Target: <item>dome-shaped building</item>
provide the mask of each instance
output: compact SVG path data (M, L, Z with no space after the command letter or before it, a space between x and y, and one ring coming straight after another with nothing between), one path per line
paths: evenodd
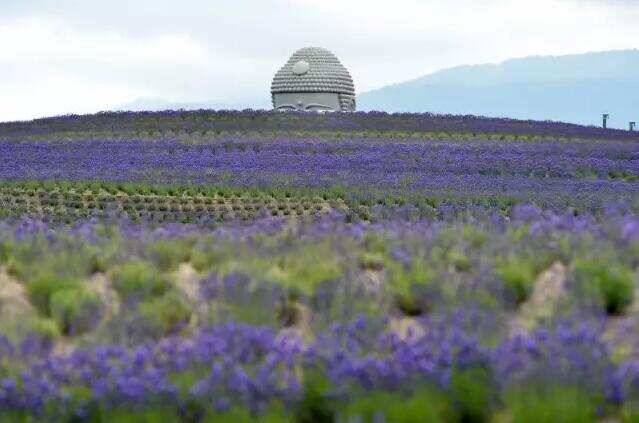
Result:
M299 50L293 54L287 62L276 74L272 82L271 91L274 110L321 111L355 111L355 91L353 81L349 73L336 56L326 49L315 47L308 47Z

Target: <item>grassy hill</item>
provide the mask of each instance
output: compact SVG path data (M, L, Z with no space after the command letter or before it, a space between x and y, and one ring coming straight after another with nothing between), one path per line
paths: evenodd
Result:
M315 114L311 113L285 113L269 111L227 111L197 110L192 111L134 112L107 112L90 115L73 115L54 117L30 121L0 123L0 139L21 139L38 140L96 138L181 138L185 136L208 138L225 133L251 132L286 133L295 132L320 134L329 137L354 135L382 135L409 136L417 133L445 137L455 134L473 138L487 136L509 136L525 138L539 137L593 139L639 140L639 133L557 122L504 119L467 115L456 115L371 112Z

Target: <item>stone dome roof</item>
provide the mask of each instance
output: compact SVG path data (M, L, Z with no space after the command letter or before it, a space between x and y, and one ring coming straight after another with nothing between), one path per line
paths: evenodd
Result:
M275 75L271 87L271 94L292 93L335 93L340 95L340 103L342 103L342 110L354 110L355 94L354 84L350 74L333 53L323 48L315 47L306 47L295 52L286 63Z

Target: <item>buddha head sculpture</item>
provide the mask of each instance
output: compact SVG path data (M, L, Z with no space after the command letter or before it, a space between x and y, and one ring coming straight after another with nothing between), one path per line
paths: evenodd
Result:
M271 91L274 110L319 111L355 111L355 91L352 79L348 71L332 53L326 49L314 47L307 47L295 52L286 63L276 74L272 82Z

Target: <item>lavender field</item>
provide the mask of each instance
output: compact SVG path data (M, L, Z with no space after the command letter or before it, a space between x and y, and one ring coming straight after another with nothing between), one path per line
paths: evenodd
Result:
M126 422L549 422L639 421L639 138L635 133L563 124L435 115L317 114L200 111L74 116L0 125L0 421Z

